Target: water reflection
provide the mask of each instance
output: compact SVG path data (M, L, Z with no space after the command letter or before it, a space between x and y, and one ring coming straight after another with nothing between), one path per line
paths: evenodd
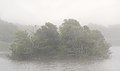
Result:
M111 50L112 52L111 59L105 60L100 62L96 61L98 62L91 62L89 63L85 62L87 63L75 62L66 61L68 62L56 62L58 61L50 62L29 62L23 61L21 62L13 61L5 57L0 57L0 71L120 71L120 66L119 68L120 64L120 48L118 47L112 47Z

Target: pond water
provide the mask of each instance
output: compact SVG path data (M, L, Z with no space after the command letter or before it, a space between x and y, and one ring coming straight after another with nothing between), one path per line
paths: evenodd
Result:
M88 63L86 62L87 63L75 62L68 62L70 61L64 62L58 62L56 61L52 62L54 61L50 62L34 62L18 61L20 62L11 60L9 58L2 56L0 56L0 71L120 71L120 47L111 47L111 49L110 49L112 53L111 56L111 58L103 61L98 62L100 61Z

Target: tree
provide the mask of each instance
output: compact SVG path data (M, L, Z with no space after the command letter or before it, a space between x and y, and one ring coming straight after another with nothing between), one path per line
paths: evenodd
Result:
M66 51L62 51L67 53L65 54L72 55L76 55L80 52L77 52L80 50L78 50L80 46L80 40L79 40L82 29L82 28L78 21L77 21L73 19L67 19L69 20L65 19L64 22L60 27L60 34L62 47L61 48L61 49Z
M47 22L49 23L47 23L43 26L40 26L42 27L38 29L34 36L34 44L35 52L37 52L37 54L45 56L43 55L49 55L47 56L51 55L51 56L55 54L56 51L57 53L59 42L59 34L57 30L57 27L51 23Z
M11 51L12 49L13 56L17 56L21 58L28 56L43 57L54 57L54 56L62 58L66 57L81 58L87 59L90 58L108 58L109 56L109 46L101 32L97 30L93 30L89 29L89 27L85 25L86 26L81 26L77 20L71 19L65 19L61 26L60 26L58 31L57 28L57 27L51 23L49 23L49 22L42 26L36 31L32 37L26 32L25 31L21 31L17 32L16 36L16 40L14 42L11 46L12 46Z
M32 46L31 42L30 37L26 31L18 31L16 34L16 38L13 44L12 43L10 50L11 48L12 54L12 55L18 57L22 58L26 58L26 57L30 56L31 52L31 46Z
M60 32L61 42L62 46L61 49L63 52L67 52L64 54L70 55L71 57L71 55L79 57L83 57L81 58L86 57L84 58L89 57L104 58L105 58L109 56L109 45L108 45L100 31L94 30L90 30L88 26L80 26L79 22L75 21L77 20L71 19L67 19L69 20L65 20L63 24L60 27Z

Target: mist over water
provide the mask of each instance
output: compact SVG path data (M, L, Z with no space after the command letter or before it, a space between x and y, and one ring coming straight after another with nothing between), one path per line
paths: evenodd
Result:
M34 61L28 62L30 61L14 61L9 59L9 58L2 56L2 55L1 53L0 60L0 70L3 71L120 71L120 60L119 62L120 58L120 49L119 49L120 47L111 47L110 49L112 53L111 58L106 60L94 62L70 62L69 61L63 62L59 62L55 61L47 62L38 61L38 62Z
M120 41L119 36L120 36L119 32L120 28L120 1L118 0L0 0L0 71L120 71ZM74 59L62 61L58 59L63 57L63 59L67 58L67 55L73 58ZM89 60L93 58L94 59L100 58L104 60ZM79 56L82 59L86 58L85 60L79 60ZM109 59L109 49L111 53ZM48 61L44 61L44 57L48 60ZM56 60L53 60L55 56ZM77 60L74 60L75 56ZM49 57L50 59L51 57L51 61L49 61ZM39 60L42 59L43 56L43 60ZM112 45L112 47L109 46ZM87 59L88 56L89 59ZM13 59L16 58L16 60ZM78 56L78 61L77 59Z

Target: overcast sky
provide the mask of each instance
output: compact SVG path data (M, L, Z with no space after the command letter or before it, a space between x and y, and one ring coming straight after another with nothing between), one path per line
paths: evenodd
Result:
M1 18L10 22L22 24L40 24L44 24L46 22L51 22L57 25L63 22L63 18L64 19L72 18L77 20L82 24L94 23L103 25L120 24L120 0L0 0L0 16Z

